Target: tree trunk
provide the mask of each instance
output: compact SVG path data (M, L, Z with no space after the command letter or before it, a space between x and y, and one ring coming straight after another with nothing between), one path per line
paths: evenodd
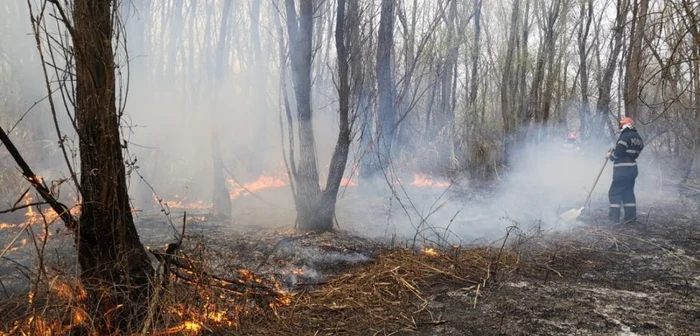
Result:
M119 131L119 121L115 100L115 66L112 45L113 23L112 0L74 0L74 41L76 69L76 113L80 143L82 209L76 239L81 269L81 279L86 288L93 310L92 315L104 326L106 318L113 328L124 330L138 326L146 312L150 295L150 280L154 272L147 255L139 239L132 217L126 183L126 177Z
M231 198L223 172L224 168L220 152L220 145L216 131L212 131L211 136L212 159L213 167L213 183L212 204L211 215L216 220L230 220L232 217L232 205Z
M547 66L547 74L550 76L553 63L556 36L555 31L556 23L560 15L561 4L561 0L555 0L550 6L549 10L544 9L545 4L541 4L541 14L543 15L541 28L544 36L540 46L540 50L538 56L528 104L529 111L528 118L533 117L535 122L539 124L547 123L549 116L549 109L551 82L549 78L545 78L545 66ZM546 89L541 93L541 89L544 83Z
M465 125L465 129L467 129L468 133L465 139L471 139L472 146L470 162L470 170L473 176L479 176L484 177L485 173L483 169L484 163L488 158L483 157L483 151L477 150L481 145L480 140L474 133L480 133L482 129L479 118L477 98L479 85L478 68L481 49L481 16L482 0L474 0L474 47L472 51L472 55L471 84L468 103L468 113L471 126Z
M528 70L530 62L529 57L529 38L530 26L529 21L531 0L525 0L525 10L523 16L522 15L523 20L520 45L520 53L518 61L518 67L516 72L518 76L518 81L513 90L514 97L519 97L516 101L517 105L514 105L518 112L518 124L521 125L529 122L531 118L528 112L527 86ZM520 132L521 137L525 135L525 132Z
M558 20L562 11L562 0L556 0L552 6L554 7L549 14L549 20L550 20L547 32L547 35L550 39L546 49L547 57L547 76L544 85L544 92L542 98L542 106L540 109L542 117L541 122L546 125L549 121L551 114L552 95L555 79L554 74L560 72L555 70L555 64L560 63L559 61L555 62L556 44L558 33L556 28L557 24L557 21L562 21L562 26L565 25L566 16L564 15L562 19ZM545 134L540 134L541 141L546 136L547 128L544 129ZM563 56L563 51L561 55Z
M379 158L379 169L386 169L390 160L392 142L394 137L396 119L394 101L395 94L394 89L392 61L393 47L394 13L394 0L382 0L378 37L376 64L377 88L377 100L378 126L376 130L376 141Z
M517 24L519 15L520 0L513 0L513 6L510 20L509 39L507 46L505 63L502 74L500 91L501 105L501 111L504 135L504 161L506 164L511 153L511 149L515 144L515 132L517 127L518 115L513 102L516 96L511 94L513 89L517 84L517 76L512 76L512 72L516 49L516 45L518 38Z
M640 84L641 76L642 46L642 42L644 38L644 32L646 24L649 0L639 0L638 8L635 12L635 17L633 22L633 26L630 32L630 47L629 54L626 65L625 88L624 103L625 101L625 116L634 118L637 115L640 101Z
M251 86L255 91L251 93L255 100L254 110L256 119L259 119L256 132L254 148L257 153L252 163L254 171L261 171L266 165L269 150L268 146L268 112L269 108L267 98L267 82L268 74L265 65L266 61L263 57L262 50L262 43L260 35L260 11L262 1L253 1L250 15L251 23L251 30L250 34L253 53L253 64L250 78L253 83Z
M294 0L286 0L287 26L289 41L289 48L292 64L293 82L297 105L297 112L300 158L298 166L289 170L295 186L293 189L299 229L303 231L332 231L338 190L344 173L350 146L350 137L349 100L350 96L348 51L344 40L345 34L345 0L338 0L336 29L335 36L337 57L338 55L339 132L336 146L331 159L329 172L324 190L320 189L312 122L311 95L311 75L313 24L313 0L301 0L298 19ZM290 160L294 166L293 145L294 140L292 135L290 140ZM291 117L288 116L288 121L291 127Z
M326 186L322 198L323 213L330 218L332 228L332 217L334 216L337 196L340 185L345 169L349 152L351 138L350 121L349 113L350 109L349 59L348 52L348 48L345 38L345 6L346 0L338 0L337 7L337 17L335 33L335 38L337 58L338 73L339 123L339 132L338 137L331 161ZM351 44L355 52L359 52L361 46L359 40L357 45Z
M578 47L580 67L580 80L581 102L581 108L579 112L580 125L579 130L582 137L587 138L588 136L588 121L590 113L589 108L588 77L588 66L587 62L588 56L586 44L593 16L593 5L592 0L581 0L579 13L580 23L578 35Z
M312 122L311 97L311 76L313 21L313 0L301 0L298 20L294 0L286 0L287 21L292 72L296 102L300 156L295 178L296 182L296 202L299 230L332 230L332 213L322 212L321 195L316 157L315 141Z
M209 107L211 120L211 141L213 181L212 200L212 215L214 219L226 221L232 219L232 204L228 190L227 183L223 173L223 161L221 157L221 150L218 138L218 126L214 112L219 104L213 104ZM216 92L213 99L216 103L220 101L219 95L217 89L222 85L225 78L224 74L228 68L229 61L228 52L228 48L230 39L229 34L229 23L231 15L232 1L227 1L224 5L222 15L222 19L216 46L216 55L214 67L215 71L211 85L213 91Z
M617 13L615 25L613 32L613 37L610 42L611 50L602 78L598 91L598 98L596 108L598 114L596 120L596 127L593 133L593 138L602 139L606 133L605 129L609 119L612 88L613 80L618 57L622 48L622 39L624 28L627 5L627 0L617 0Z

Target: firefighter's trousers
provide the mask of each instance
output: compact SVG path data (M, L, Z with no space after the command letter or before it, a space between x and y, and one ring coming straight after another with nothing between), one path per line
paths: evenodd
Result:
M609 219L614 222L620 222L621 208L624 208L624 222L631 221L636 219L636 200L634 192L635 181L638 175L638 168L636 162L618 163L614 164L613 173L613 179L609 191L609 200L610 204L609 213Z

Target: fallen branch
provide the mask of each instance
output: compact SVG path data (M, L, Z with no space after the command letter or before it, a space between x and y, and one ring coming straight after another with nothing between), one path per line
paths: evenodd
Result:
M70 213L68 207L56 200L50 192L50 191L33 172L21 155L2 127L0 125L0 140L6 147L26 178L42 197L60 217L64 222L68 229L73 230L77 227L78 222Z
M171 243L167 245L165 252L149 249L149 252L154 255L164 268L162 284L166 285L169 280L171 275L192 285L199 286L203 284L220 288L241 296L253 294L263 297L270 297L278 299L284 296L274 285L267 285L263 284L262 279L255 278L252 272L247 276L242 276L237 279L227 279L210 273L195 266L193 262L185 256L176 254L182 245L184 237L186 225L186 212L183 218L183 224L182 231L175 243ZM249 277L252 279L244 279L244 277Z

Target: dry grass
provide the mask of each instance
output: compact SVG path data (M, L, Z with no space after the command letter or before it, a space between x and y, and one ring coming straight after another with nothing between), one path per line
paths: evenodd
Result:
M246 317L235 333L251 335L334 335L339 334L360 335L389 334L400 331L416 330L420 325L445 323L439 316L432 315L430 307L430 293L441 287L462 288L464 292L471 292L476 304L479 290L488 283L496 262L501 263L501 271L510 271L517 261L506 253L499 256L499 250L481 248L467 250L457 249L441 252L429 250L418 253L407 250L387 250L381 253L374 263L351 270L344 274L334 277L318 288L300 292L293 297L291 305L277 309L275 314L264 314Z
M248 273L243 274L240 290L235 291L208 283L200 276L193 282L174 281L162 288L152 305L158 313L143 330L149 335L202 334L279 335L386 334L417 329L420 325L445 323L440 317L432 315L430 294L440 288L460 288L478 303L479 291L492 280L495 263L499 264L499 272L509 272L518 261L506 253L489 248L467 249L456 248L446 251L425 250L418 252L402 249L389 249L379 252L374 262L349 269L314 287L308 286L288 294L276 288L287 297L282 299L279 294L265 298L254 285L260 282L258 276ZM32 304L27 303L26 297L19 297L5 303L0 309L4 317L0 335L36 335L93 334L90 320L85 314L80 291L68 285L69 280L61 278L54 281L52 286L43 288L36 293ZM265 279L264 284L271 284L270 280Z

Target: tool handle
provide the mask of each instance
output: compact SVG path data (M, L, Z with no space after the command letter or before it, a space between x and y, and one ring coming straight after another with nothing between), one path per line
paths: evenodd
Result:
M588 194L587 198L583 205L585 207L588 203L597 184L600 178L601 177L606 165L609 160L610 159L606 157L605 161L599 172L597 177L591 189Z

